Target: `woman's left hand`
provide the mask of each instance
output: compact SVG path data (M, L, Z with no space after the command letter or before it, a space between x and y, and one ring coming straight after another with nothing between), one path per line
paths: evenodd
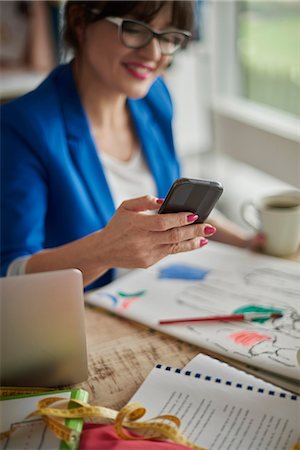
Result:
M256 234L247 239L245 243L246 245L244 246L250 249L250 250L257 251L262 250L262 248L264 244L266 239L264 234L260 233L259 233L257 234Z
M214 240L242 248L247 248L253 251L257 251L261 250L265 241L265 236L261 233L254 234L249 235L249 232L242 228L238 225L219 213L212 221L210 218L210 223L217 228L217 233L211 238Z

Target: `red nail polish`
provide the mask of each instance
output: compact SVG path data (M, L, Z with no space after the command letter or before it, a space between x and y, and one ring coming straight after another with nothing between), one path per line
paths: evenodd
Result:
M211 235L215 233L216 232L216 228L212 226L205 226L204 231L205 235Z
M187 217L187 221L189 222L193 222L197 220L198 219L198 215L194 214L189 215Z
M163 198L160 198L156 199L156 201L158 204L162 204L163 203L165 199Z
M208 240L204 238L201 238L200 243L200 248L201 248L206 245L208 244Z

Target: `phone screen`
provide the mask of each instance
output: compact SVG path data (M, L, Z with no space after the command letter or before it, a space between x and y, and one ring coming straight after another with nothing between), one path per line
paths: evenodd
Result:
M219 182L207 180L181 178L175 181L168 193L166 198L159 211L160 214L164 213L185 212L191 212L198 215L199 217L195 223L200 223L204 222L214 207L216 203L222 194L223 188Z

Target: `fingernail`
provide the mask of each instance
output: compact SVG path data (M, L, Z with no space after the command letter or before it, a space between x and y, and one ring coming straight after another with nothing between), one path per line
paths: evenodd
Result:
M212 226L206 226L205 225L204 230L205 235L211 235L215 233L216 232L216 228Z
M200 248L201 248L206 245L208 244L208 240L204 238L201 238L200 241Z
M197 220L198 219L198 215L194 214L189 215L187 217L187 221L189 222L193 222Z
M157 198L156 201L158 204L162 204L163 203L165 199L163 198Z

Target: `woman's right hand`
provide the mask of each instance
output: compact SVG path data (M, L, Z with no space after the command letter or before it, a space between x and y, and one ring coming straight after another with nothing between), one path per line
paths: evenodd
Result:
M101 276L111 268L147 268L169 254L192 250L205 245L208 241L203 237L213 235L216 229L208 224L192 224L198 217L190 213L182 213L155 215L145 212L158 210L161 203L155 197L147 196L123 202L109 223L101 230L90 234L79 239L55 248L41 250L30 257L26 265L26 273L32 273L77 267L82 273L85 287Z
M99 248L94 250L99 253L100 265L105 264L107 268L147 268L168 255L193 250L206 245L208 241L205 237L213 235L217 229L207 223L201 224L192 224L199 217L189 212L156 215L147 213L147 211L154 211L159 209L161 201L153 196L145 196L126 201L122 203L111 220L104 229L99 232Z

